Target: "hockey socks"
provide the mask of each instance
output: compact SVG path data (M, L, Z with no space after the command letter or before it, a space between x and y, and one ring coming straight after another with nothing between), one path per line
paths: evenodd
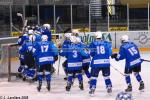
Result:
M91 78L91 75L89 71L85 71L86 76L89 78Z
M142 79L139 73L134 73L135 76L137 81L140 83L142 80Z
M83 78L81 73L80 72L77 76L77 77L79 81L79 88L82 90L84 90L83 82Z
M37 76L38 80L38 81L42 81L43 77L43 72L38 72Z
M104 77L106 88L112 87L112 85L111 81L109 77Z
M50 72L45 72L46 80L47 81L51 81L51 76Z
M126 75L125 78L127 84L130 85L131 84L131 80L130 75Z
M35 75L35 69L29 69L28 72L27 77L28 75L29 79L33 79Z
M108 93L111 93L112 91L112 84L110 79L108 75L107 77L104 77L106 88Z
M96 84L97 82L96 77L91 77L90 84L90 89L89 93L90 95L94 95L95 90L96 88Z
M96 86L97 80L95 77L91 77L90 85L90 89L94 88L95 90Z
M72 74L68 74L68 76L67 81L72 84L73 76Z

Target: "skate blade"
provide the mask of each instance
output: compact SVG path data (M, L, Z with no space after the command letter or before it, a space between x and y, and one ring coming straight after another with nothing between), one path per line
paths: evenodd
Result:
M112 96L112 92L108 93L107 92L108 96Z
M144 89L140 90L139 89L140 93L144 92Z
M90 97L94 97L94 94L89 94Z

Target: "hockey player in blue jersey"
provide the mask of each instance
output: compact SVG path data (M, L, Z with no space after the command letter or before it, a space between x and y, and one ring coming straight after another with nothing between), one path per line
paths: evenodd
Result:
M52 34L50 30L51 27L50 24L44 24L43 27L42 35L47 35L48 37L48 41L51 41L52 36L50 35Z
M109 58L112 52L111 45L109 42L103 40L102 37L102 33L98 31L98 32L95 33L96 40L90 44L89 48L90 50L90 54L92 58L91 65L91 74L90 89L89 94L94 94L96 87L97 82L97 78L99 74L100 71L102 71L102 74L104 78L106 87L108 93L111 93L112 91L112 84L110 78L109 79L110 73L110 60Z
M129 41L129 37L127 35L123 35L121 38L121 43L122 43L120 47L119 53L117 55L116 53L111 56L113 59L114 57L116 61L117 59L117 61L125 59L126 60L125 69L124 74L125 72L125 79L128 86L126 90L125 88L125 91L128 92L132 91L132 86L130 76L131 73L132 75L132 71L133 72L136 78L140 85L139 88L139 90L143 90L144 88L144 82L143 82L140 74L139 74L141 71L141 63L142 63L139 50L138 49L138 48L133 42Z
M76 43L76 38L75 36L71 36L70 39L71 43L64 48L63 47L60 53L61 56L65 56L67 60L67 63L66 70L68 74L67 82L66 91L70 91L72 83L73 77L73 75L76 75L77 79L78 77L79 83L79 87L82 91L84 89L83 84L82 69L82 64L83 56L87 56L87 55L83 50L83 49L79 47Z
M22 46L21 48L20 46L19 53L22 54L24 57L24 62L26 66L26 67L23 72L24 76L24 80L26 78L28 78L32 80L35 76L35 60L34 59L32 50L35 44L34 42L35 40L35 35L30 35L29 38L29 40L25 42Z
M26 33L19 37L17 44L21 47L22 47L22 45L26 43L26 41L30 40L29 39L29 35L32 34L33 34L33 30L28 30ZM18 72L19 72L18 77L22 77L22 73L25 68L24 55L23 55L19 53L20 67L19 65Z
M47 35L42 35L42 41L37 43L35 47L35 49L33 49L33 53L35 58L38 69L37 78L38 78L39 86L37 88L38 91L40 91L42 86L43 75L45 75L47 83L47 88L49 92L50 90L51 75L50 71L51 72L52 63L53 65L54 63L58 58L58 50L56 46L55 46L53 42L48 41L48 39Z
M63 43L60 47L64 48L68 48L66 47L71 43L70 39L71 35L71 33L66 33L64 34L65 38L65 39ZM68 75L66 69L67 64L67 60L65 60L62 65L65 73L66 74L66 78L65 76L64 80L67 80L67 75Z
M88 56L83 57L83 70L89 80L90 80L91 76L90 71L89 73L89 68L91 60L88 48L84 43L82 43L80 38L79 37L75 38L77 39L77 43L79 47L83 48L83 49L87 55Z

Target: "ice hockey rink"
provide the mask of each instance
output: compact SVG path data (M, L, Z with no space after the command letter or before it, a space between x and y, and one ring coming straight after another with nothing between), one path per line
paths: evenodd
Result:
M12 81L11 82L7 82L7 79L3 78L0 78L0 100L12 100L9 98L14 97L18 97L23 99L11 99L14 100L115 100L116 95L120 92L123 91L126 87L124 76L123 76L111 67L111 75L110 77L112 81L113 87L113 91L111 95L108 95L105 88L104 80L100 72L97 84L97 88L93 97L90 96L88 92L89 92L89 88L88 81L87 77L84 75L84 91L81 91L78 87L78 82L76 78L74 84L72 87L70 92L67 92L65 91L66 81L63 80L64 76L65 76L63 71L62 66L60 66L60 70L59 75L57 74L58 66L58 60L55 64L56 72L52 79L51 87L51 91L49 92L47 91L46 86L46 82L44 82L42 88L41 92L39 92L36 90L37 84L37 82L34 83L24 82L21 80L14 77L12 77ZM143 62L142 65L142 70L141 75L145 84L145 88L144 92L139 92L138 89L139 85L136 80L133 74L132 76L131 76L133 88L132 95L134 100L150 100L150 66L150 62ZM111 59L111 65L116 68L120 71L123 72L124 70L124 61L116 62L117 61ZM141 55L143 59L150 60L150 52L145 52L141 54ZM61 60L60 65L65 60L61 56ZM13 62L13 66L19 66L14 62Z

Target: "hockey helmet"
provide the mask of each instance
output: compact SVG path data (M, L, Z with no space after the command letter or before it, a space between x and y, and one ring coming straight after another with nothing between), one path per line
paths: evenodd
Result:
M102 32L101 31L97 31L95 34L95 36L97 39L101 39L102 37Z
M33 34L34 31L32 30L28 30L28 34L30 35Z
M51 28L50 24L44 24L43 27L49 29Z
M67 38L70 38L71 37L71 33L65 33L65 35L63 35Z
M29 41L35 41L35 37L36 39L35 35L30 35L29 37Z
M72 43L76 43L77 41L76 36L72 36L71 35L70 40Z
M74 36L78 36L79 31L77 30L79 29L73 29L72 32L73 37Z
M117 100L133 100L133 98L131 94L126 92L121 92L117 94L116 99Z
M77 37L76 36L76 41L77 43L81 43L81 38Z
M47 41L48 40L48 36L46 35L42 35L41 39L43 40L41 41Z
M123 35L121 38L121 42L128 42L129 40L129 39L128 35Z

